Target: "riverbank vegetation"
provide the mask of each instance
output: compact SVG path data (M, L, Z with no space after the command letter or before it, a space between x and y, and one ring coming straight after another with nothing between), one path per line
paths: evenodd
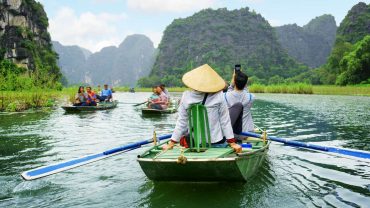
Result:
M28 91L22 91L18 92L12 91L0 91L0 111L15 112L24 111L24 110L40 108L45 107L51 107L54 105L55 101L60 95L60 91L53 91L33 90Z
M351 95L366 96L370 96L370 84L356 85L341 86L331 85L312 85L304 83L295 83L291 84L280 84L270 85L254 84L249 87L249 91L253 93L276 93L299 94L313 94L334 95ZM171 92L183 92L190 89L183 87L170 87L166 88ZM150 88L135 88L135 92L150 92L153 90ZM121 92L129 92L130 87L116 87L115 90Z

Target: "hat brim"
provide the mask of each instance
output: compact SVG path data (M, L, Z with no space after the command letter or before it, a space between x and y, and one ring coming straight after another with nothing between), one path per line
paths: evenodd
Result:
M183 75L182 80L185 85L190 88L197 91L208 93L213 93L218 92L224 89L226 85L224 80L220 77L216 71L211 68L208 64L205 64L188 72Z

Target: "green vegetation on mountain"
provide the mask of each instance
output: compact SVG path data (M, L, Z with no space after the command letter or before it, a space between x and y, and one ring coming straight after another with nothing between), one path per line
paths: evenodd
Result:
M323 15L313 19L307 24L302 27L295 24L280 26L275 28L279 43L286 49L289 55L294 58L298 61L307 65L308 66L313 68L318 67L326 63L328 56L329 56L334 44L336 33L337 28L335 20L332 15Z
M210 9L203 10L187 18L174 20L166 29L159 47L158 54L152 71L149 77L139 80L138 84L141 86L149 86L157 83L162 82L170 86L181 86L181 75L190 70L205 63L210 65L222 76L228 81L231 77L232 71L234 64L241 63L244 71L255 80L267 83L271 78L276 79L286 79L308 70L308 67L298 63L294 59L290 58L278 42L274 29L269 24L261 15L244 7L243 9L230 11L226 9L220 9L216 10Z
M20 90L34 88L60 88L61 84L59 82L61 75L57 62L57 55L52 49L50 36L47 30L48 24L48 19L42 5L34 0L15 0L11 1L2 1L0 4L0 77L0 90Z
M370 83L370 48L369 44L370 26L370 4L367 5L361 1L351 9L341 23L338 29L335 44L326 64L318 69L313 70L312 73L308 74L314 84L337 84L342 85L364 83Z

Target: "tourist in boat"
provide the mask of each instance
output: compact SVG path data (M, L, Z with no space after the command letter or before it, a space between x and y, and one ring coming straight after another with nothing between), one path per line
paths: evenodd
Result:
M112 93L111 89L108 88L108 84L104 84L104 88L101 92L101 95L99 100L102 101L109 101L113 99L112 94Z
M87 95L87 99L86 101L87 105L92 106L96 106L97 104L97 97L94 91L93 92L90 86L88 86L87 88L86 86Z
M225 86L225 82L209 65L205 64L184 74L182 78L183 83L188 87L192 89L192 91L184 91L178 111L179 113L175 129L168 144L163 146L163 150L172 149L175 144L179 142L182 136L188 133L188 110L191 104L199 103L203 102L207 109L209 125L211 132L211 144L223 144L227 143L237 152L241 152L241 146L236 143L233 132L230 120L229 113L222 91Z
M154 86L153 89L153 94L154 92L153 98L149 100L149 102L148 107L152 109L164 110L167 109L168 105L168 98L165 93L164 93L160 87L161 86Z
M169 93L165 86L165 84L160 84L159 86L161 89L166 95L169 100L170 97Z
M78 89L78 91L75 96L75 101L73 105L76 106L85 106L88 104L86 103L88 95L87 94L85 91L83 86L80 86Z
M244 132L248 132L246 131L253 132L254 130L254 125L251 113L251 109L255 96L244 89L247 86L248 76L244 73L239 70L236 70L233 75L233 77L231 82L231 86L228 90L224 95L225 100L229 109L230 117L233 125L233 129L234 133L239 134L243 131Z

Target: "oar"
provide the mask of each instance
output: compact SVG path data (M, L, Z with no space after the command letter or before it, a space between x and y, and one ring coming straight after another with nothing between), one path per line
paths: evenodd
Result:
M267 140L268 139L272 141L283 143L290 146L305 148L310 149L327 152L340 154L350 156L361 158L370 159L370 152L363 151L357 150L340 148L323 146L320 145L310 144L304 142L294 141L276 137L274 136L268 136ZM258 138L262 138L262 135L260 134L249 132L242 132L241 134L245 136L248 136Z
M147 101L133 105L134 106L136 107L137 106L147 103L149 101Z
M50 165L30 170L22 173L21 176L26 180L31 180L36 179L47 176L67 170L103 159L117 154L139 148L144 145L154 142L152 138L151 139L145 140L115 148L107 150L103 152L95 154L89 155L79 158ZM157 140L164 140L170 138L171 134L167 135L157 137Z

